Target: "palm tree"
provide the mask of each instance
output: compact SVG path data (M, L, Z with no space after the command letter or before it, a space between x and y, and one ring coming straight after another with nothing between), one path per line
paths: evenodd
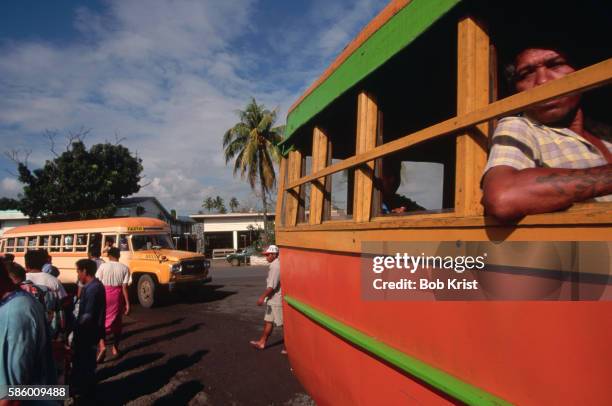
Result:
M219 213L223 214L227 211L224 204L224 199L217 195L213 201L214 207L215 208L219 211Z
M206 209L209 213L214 207L215 209L215 202L213 198L211 197L207 197L204 201L202 207Z
M226 164L234 158L234 175L240 172L241 177L247 179L252 189L259 188L262 200L265 230L268 231L267 217L268 201L267 196L273 190L275 183L275 172L274 163L278 163L280 159L280 153L276 145L281 141L284 126L273 127L277 115L276 111L267 110L264 105L259 105L253 97L244 110L238 111L239 121L223 135L223 145Z
M229 203L230 210L235 213L239 206L239 203L236 197L232 197Z

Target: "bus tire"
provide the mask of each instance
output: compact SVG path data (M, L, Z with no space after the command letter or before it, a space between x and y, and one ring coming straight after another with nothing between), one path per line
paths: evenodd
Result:
M137 295L140 305L146 308L150 308L154 306L155 302L155 297L157 289L157 285L154 279L149 275L144 274L138 279L137 288Z

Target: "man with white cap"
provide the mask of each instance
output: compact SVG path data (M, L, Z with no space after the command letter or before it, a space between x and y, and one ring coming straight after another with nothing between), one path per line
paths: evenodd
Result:
M272 331L275 324L279 327L283 325L282 305L282 301L280 281L280 273L279 248L275 245L270 245L263 253L269 263L269 268L267 280L266 289L257 301L257 305L261 306L266 302L266 311L264 319L264 327L262 335L260 339L256 341L250 341L251 346L259 350L263 350Z

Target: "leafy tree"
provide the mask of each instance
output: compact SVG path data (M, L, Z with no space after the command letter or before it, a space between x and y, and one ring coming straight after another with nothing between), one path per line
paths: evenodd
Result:
M202 207L206 209L209 212L213 209L215 208L215 202L213 198L211 197L207 197L204 201L202 205Z
M236 212L240 204L236 197L232 197L229 203L230 210L233 212Z
M259 188L262 200L265 229L269 228L267 219L268 203L268 194L273 190L275 183L275 171L274 164L279 161L280 155L277 145L281 140L284 127L273 127L276 120L277 112L268 110L262 105L258 104L253 97L244 110L237 111L240 121L227 131L223 137L224 156L227 164L230 160L234 159L234 175L240 173L241 177L247 179L252 189Z
M9 198L4 197L0 198L0 210L21 210L20 201L10 198Z
M141 159L132 155L130 151L122 145L106 143L93 145L88 151L81 139L71 143L65 152L46 162L42 168L31 171L24 162L18 164L19 181L25 185L21 202L21 210L31 218L40 218L44 220L63 220L107 217L113 214L122 198L138 192L143 168Z

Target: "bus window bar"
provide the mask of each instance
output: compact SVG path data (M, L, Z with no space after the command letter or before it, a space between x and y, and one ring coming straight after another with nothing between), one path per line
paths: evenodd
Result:
M383 157L431 139L457 132L498 117L521 111L527 107L572 93L586 91L590 89L603 86L612 82L612 58L580 70L556 80L492 103L487 106L463 115L454 117L437 124L404 136L400 138L377 147L367 152L350 157L311 174L289 182L285 186L285 190L290 190L309 182Z

